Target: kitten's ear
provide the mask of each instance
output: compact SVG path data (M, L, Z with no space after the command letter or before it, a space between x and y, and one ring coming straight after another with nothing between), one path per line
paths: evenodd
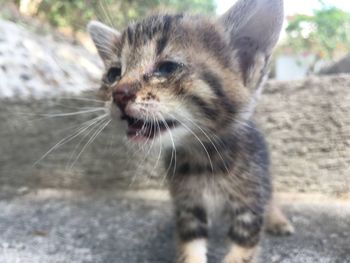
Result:
M121 34L116 30L100 22L96 21L92 21L88 23L87 29L96 47L99 54L105 65L107 65L109 60L116 55L116 53L120 47L121 39Z
M230 44L238 58L240 68L244 82L248 86L254 86L261 77L261 74L265 74L267 64L273 49L278 40L284 17L283 12L283 0L239 0L233 7L220 17L220 22L224 25L225 29L229 35Z

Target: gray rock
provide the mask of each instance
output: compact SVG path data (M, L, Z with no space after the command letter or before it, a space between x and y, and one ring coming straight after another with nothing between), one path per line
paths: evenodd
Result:
M0 20L0 33L1 37L0 46L0 98L44 98L56 96L64 94L76 94L94 87L99 80L101 73L101 63L98 58L80 46L72 44L66 40L62 39L55 39L50 35L39 35L28 30L24 27L9 21Z
M119 191L87 191L83 192L73 191L40 190L21 196L14 195L11 199L0 201L0 232L0 262L7 263L19 262L42 263L59 263L64 262L83 263L166 263L174 262L175 249L174 234L174 223L172 217L171 205L167 199L159 200L153 195L153 200L147 200L147 196L142 196L138 191L132 199L133 194ZM285 207L289 214L304 219L295 222L296 232L293 236L285 237L274 237L266 235L262 247L261 262L298 263L350 263L350 236L348 230L350 223L350 208L348 204L340 202L325 203L298 201ZM209 258L211 263L219 262L225 252L227 247L224 224L218 222L214 226L211 236ZM337 234L337 238L332 238L333 234Z
M345 73L350 73L350 55L348 55L331 65L321 69L319 73L321 75L329 75Z

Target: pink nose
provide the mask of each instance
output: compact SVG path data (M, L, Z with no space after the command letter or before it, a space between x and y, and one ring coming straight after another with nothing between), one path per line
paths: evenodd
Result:
M121 110L124 110L127 105L129 102L130 101L134 100L136 96L136 93L137 89L132 85L128 84L125 84L118 86L116 90L113 93L113 100Z

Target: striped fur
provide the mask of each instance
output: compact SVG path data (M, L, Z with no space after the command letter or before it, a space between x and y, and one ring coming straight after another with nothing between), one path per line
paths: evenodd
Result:
M260 87L266 71L269 58L278 36L281 25L281 9L282 5L280 0L241 0L218 20L183 14L175 14L155 15L130 25L120 33L93 21L89 26L89 30L106 67L106 73L103 77L101 92L110 103L112 111L120 111L123 118L127 120L129 129L128 134L132 140L141 139L142 143L151 145L160 143L163 148L162 152L171 194L174 203L179 245L178 262L205 262L206 240L208 236L208 224L213 206L220 206L231 219L228 236L237 247L230 250L225 259L226 263L253 262L266 218L267 208L270 204L272 187L269 175L269 160L268 151L263 137L250 117ZM291 232L292 228L282 214L273 207L274 214L278 215L278 219L268 217L275 229L283 228L285 233ZM261 27L258 31L254 26L259 26L256 19L261 19ZM266 10L270 10L271 21L266 16ZM112 76L120 70L122 76Z

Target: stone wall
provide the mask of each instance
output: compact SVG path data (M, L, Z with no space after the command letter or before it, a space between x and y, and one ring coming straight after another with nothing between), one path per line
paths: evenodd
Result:
M69 165L80 152L76 149L81 137L75 139L50 154L35 166L32 165L49 149L63 138L73 133L75 127L101 113L95 113L64 117L42 118L37 114L65 112L82 107L89 107L98 105L88 101L80 101L81 97L88 98L94 96L91 92L69 99L52 99L28 101L4 100L0 102L0 181L2 185L79 188L94 187L140 187L159 186L159 178L163 175L152 163L125 148L121 134L117 133L118 127L111 125L84 151L71 169ZM313 78L291 83L270 81L268 84L257 111L256 118L266 135L270 146L273 166L272 170L275 180L277 190L285 192L316 192L335 195L348 195L350 188L350 117L350 76L343 75L330 77Z
M84 127L83 124L104 113L104 111L61 117L46 117L41 114L59 114L78 111L85 107L93 107L97 104L86 100L94 98L94 92L86 92L78 96L74 96L52 99L32 100L28 101L18 100L1 100L0 108L0 185L12 185L18 187L52 187L75 188L96 188L112 186L123 187L130 185L137 167L137 175L144 174L153 175L148 162L142 160L142 165L136 166L142 159L128 151L123 141L124 132L119 134L117 124L108 126L95 141L81 153L82 149L96 130L93 125L72 140L63 143L63 139L75 134L78 129ZM141 185L146 186L148 181L143 176L141 181L136 180L131 186L135 187ZM62 145L48 154L45 158L40 159L54 146L61 141Z
M275 178L277 190L305 192L309 191L342 195L348 195L350 191L350 89L350 75L338 75L331 77L311 78L300 81L290 82L269 82L262 97L256 118L265 132L271 149L273 167L272 171Z
M77 92L86 89L97 89L100 71L96 56L78 46L62 40L56 40L49 36L40 36L8 21L0 21L0 186L33 187L93 188L104 187L140 187L161 186L163 175L160 169L155 167L155 160L148 160L124 146L123 137L112 124L80 155L80 151L89 137L79 136L53 151L37 164L33 165L54 145L71 134L85 122L103 113L103 111L60 117L47 117L46 114L58 114L91 109L91 107L102 107L101 103L90 101L95 95L94 91ZM312 78L294 82L269 82L260 102L256 118L267 136L271 150L272 160L272 172L275 178L277 190L291 192L314 192L337 195L349 195L350 149L350 76L339 75L330 77ZM12 53L15 45L17 54Z

